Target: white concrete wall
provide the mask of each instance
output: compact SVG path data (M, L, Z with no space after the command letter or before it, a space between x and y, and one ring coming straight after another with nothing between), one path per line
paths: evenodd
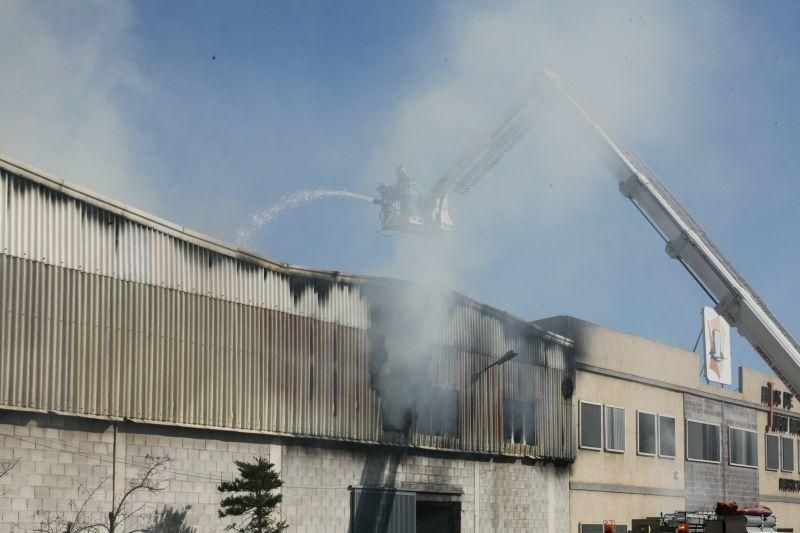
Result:
M569 513L568 468L549 465L469 459L446 453L360 445L314 441L299 442L260 435L136 424L117 424L116 444L112 422L0 410L0 462L19 457L20 464L0 482L0 533L34 531L46 517L74 520L75 510L84 500L88 490L101 486L89 502L87 519L102 521L112 506L113 492L118 499L132 480L136 479L148 464L148 457L170 456L171 460L158 477L162 491L136 494L129 509L142 507L125 525L125 531L150 525L154 512L164 508L181 510L190 505L186 522L199 533L222 531L226 523L216 516L221 495L216 491L219 482L236 476L235 460L264 456L274 463L284 479L282 514L290 525L289 532L348 532L351 523L350 486L391 486L407 490L450 494L461 502L461 532L517 532L556 533Z
M86 518L93 520L101 519L106 512L106 503L111 501L111 483L107 481L112 474L113 456L113 434L110 423L85 419L39 416L23 413L0 411L0 462L5 463L15 458L20 461L11 472L0 480L0 532L32 532L47 516L72 515L73 507L81 504L89 492L100 486L86 508Z
M285 506L284 510L292 531L303 533L347 531L350 523L350 492L347 487L390 485L411 490L449 490L460 493L461 511L461 532L556 532L569 511L568 484L568 469L561 467L525 464L520 461L500 463L449 457L443 454L402 454L378 448L371 451L299 446L285 446L283 462ZM479 524L476 529L475 486L480 494L477 516Z

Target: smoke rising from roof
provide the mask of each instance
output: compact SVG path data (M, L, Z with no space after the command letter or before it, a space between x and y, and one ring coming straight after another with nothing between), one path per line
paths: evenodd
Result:
M690 86L700 64L711 66L718 60L712 50L698 50L686 43L684 22L668 4L647 2L592 3L506 2L469 8L452 4L441 18L442 43L437 50L423 45L409 53L423 63L439 60L441 67L411 89L392 111L383 134L365 166L363 188L402 163L414 180L429 186L444 173L475 140L490 134L508 105L523 94L525 86L543 69L553 70L600 123L624 139L655 166L646 149L657 143L660 153L678 155L682 152L681 121L691 110ZM384 275L436 282L533 319L552 314L574 313L606 324L610 305L631 282L631 271L673 273L676 287L667 298L691 302L700 294L678 269L671 269L650 229L620 200L613 177L558 113L548 113L467 195L451 194L449 205L456 229L451 235L425 240L404 238L393 240L386 259L375 259L369 270ZM663 332L665 324L676 320L651 309L648 313L637 313L640 333ZM714 40L713 23L720 9L709 4L692 15L694 24ZM664 182L671 185L673 176L664 176Z
M554 70L602 124L645 143L658 138L658 127L668 127L675 119L669 113L684 97L674 80L688 78L688 69L668 60L685 51L680 34L671 31L672 16L662 5L651 3L580 3L580 7L541 2L510 2L468 9L452 4L447 12L442 48L432 52L427 46L413 51L423 63L441 57L441 69L410 91L391 113L385 132L365 167L365 186L402 163L414 180L430 187L475 140L491 133L508 105L522 94L527 84L543 69ZM628 253L607 264L600 263L614 229L603 225L604 207L616 193L615 181L598 158L577 138L572 126L557 113L549 113L466 195L450 195L450 210L455 223L453 234L424 239L402 237L392 241L388 257L374 261L379 274L454 288L504 308L530 307L539 298L553 305L575 300L590 301L583 308L615 298L616 286L596 284L591 293L575 291L589 270L595 279L624 278L630 266ZM433 342L422 330L404 345L400 336L386 358L406 361L413 369L420 357L412 354ZM406 307L398 313L412 316L426 306L411 294L394 304ZM493 276L504 277L507 294L492 291L499 283L484 283ZM556 307L549 314L571 312L570 308ZM444 325L427 324L433 331ZM414 394L405 394L410 404Z

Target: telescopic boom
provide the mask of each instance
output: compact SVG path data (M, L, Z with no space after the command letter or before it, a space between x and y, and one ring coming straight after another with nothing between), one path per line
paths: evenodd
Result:
M715 303L716 309L753 347L777 374L797 398L800 387L800 348L789 332L785 329L756 292L686 210L635 154L605 132L576 101L554 74L546 73L558 92L562 94L585 125L589 142L618 180L621 193L630 200L665 240L667 254L681 263Z

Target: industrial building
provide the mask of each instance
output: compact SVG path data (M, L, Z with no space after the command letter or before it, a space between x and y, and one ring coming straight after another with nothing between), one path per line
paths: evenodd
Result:
M784 527L800 524L799 407L775 377L743 369L738 392L700 384L699 358L693 353L564 316L531 323L452 291L414 283L305 268L277 262L185 229L3 157L0 162L0 462L20 461L0 482L0 531L30 531L51 518L74 518L75 506L88 499L86 514L100 521L152 457L170 457L158 492L137 495L136 505L144 505L125 527L145 527L155 510L186 510L186 522L199 533L220 531L218 482L234 477L233 459L269 458L283 478L281 513L293 532L533 531L595 533L607 519L624 528L633 519L681 509L706 509L719 499L770 505Z
M294 267L253 255L5 159L0 162L0 404L3 459L20 458L20 464L1 481L8 490L0 499L3 530L30 531L45 518L67 518L88 492L100 486L87 506L100 521L149 457L171 457L162 492L143 494L148 509L190 507L186 520L200 532L219 531L217 483L234 476L233 460L262 454L275 464L284 479L282 512L292 531L532 531L554 531L568 513L568 465L575 453L572 429L573 343L565 338L456 293L409 283ZM512 361L484 370L510 350L518 354ZM126 527L147 525L145 508Z

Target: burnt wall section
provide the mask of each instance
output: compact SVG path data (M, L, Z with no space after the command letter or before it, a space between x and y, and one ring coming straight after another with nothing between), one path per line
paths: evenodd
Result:
M574 379L572 342L453 292L423 285L294 267L254 256L78 188L0 161L0 395L1 407L292 435L563 460L575 458L571 432L572 400L563 385ZM519 354L514 360L485 372L475 382L470 378L510 350ZM422 425L419 398L429 398ZM438 409L442 402L429 399L447 399L447 409Z
M92 415L248 430L377 441L377 398L368 383L365 330L241 304L54 267L0 254L0 305L5 319L0 323L0 401L4 406Z
M365 303L349 281L357 277L294 267L255 256L157 218L65 183L19 169L15 172L8 170L8 164L0 158L0 253L80 272L222 300L316 319L359 328L368 327L368 311Z
M0 325L0 406L243 430L433 447L570 460L575 455L570 432L572 398L563 394L562 383L573 375L566 367L573 350L567 342L487 313L474 303L450 303L438 324L422 311L415 320L396 320L403 310L371 317L376 326L366 330L248 305L71 270L0 254L0 305L4 318ZM416 427L417 400L432 390L450 391L456 403L449 412L451 433L436 435ZM503 405L508 400L522 400L533 412L535 442L511 443L503 424ZM401 440L383 424L387 406L400 406L407 420ZM491 369L474 382L470 378L511 349L521 354L509 363ZM433 324L426 337L415 326L420 320Z
M713 510L717 501L732 500L744 506L757 505L759 497L758 469L730 465L729 456L729 426L757 431L757 418L754 410L706 398L684 394L684 416L686 420L692 420L719 425L721 430L721 459L720 464L692 461L687 458L685 464L686 510Z
M362 284L360 290L370 305L370 327L368 334L371 384L380 397L384 440L428 447L481 451L521 456L568 459L574 458L571 424L572 388L563 385L574 382L574 349L571 342L511 316L435 286L387 280ZM518 354L513 360L482 372L510 350ZM516 418L510 421L507 407L512 401L517 408ZM517 436L525 434L524 442L511 436L515 429Z

